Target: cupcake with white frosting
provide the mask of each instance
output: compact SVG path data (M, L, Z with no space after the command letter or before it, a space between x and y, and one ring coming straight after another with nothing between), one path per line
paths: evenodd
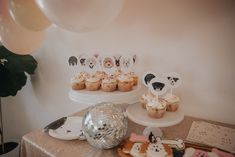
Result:
M173 112L177 110L178 109L180 100L179 97L170 93L167 93L164 97L163 95L163 99L166 101L167 105L167 111Z
M158 100L155 98L147 102L146 108L149 116L155 118L162 118L164 115L166 111L166 105L167 107L166 101L162 100L163 99L158 99Z
M79 77L84 77L82 78L86 79L91 76L90 75L90 74L84 71L79 73Z
M122 75L123 75L122 71L119 69L117 69L113 75L116 79L117 78Z
M85 88L85 81L84 77L83 77L79 75L79 76L72 77L70 81L71 83L71 88L74 90L81 90Z
M134 72L130 72L129 74L128 72L129 77L133 78L133 84L134 86L138 85L138 77Z
M154 99L155 96L150 92L147 93L142 95L142 97L140 99L140 103L141 103L143 108L146 109L146 106L149 100L150 102L153 98Z
M88 77L85 82L86 88L86 89L90 91L94 91L99 90L101 83L100 78L99 78L95 76L91 76L93 77Z
M123 92L131 91L133 87L133 78L132 78L127 75L123 74L124 75L120 75L117 80L118 80L118 89Z
M117 83L116 79L110 77L108 78L104 78L102 81L101 85L101 89L106 92L111 92L116 90L117 88Z
M96 71L95 76L101 79L101 80L105 78L106 76L107 78L107 74L103 71Z

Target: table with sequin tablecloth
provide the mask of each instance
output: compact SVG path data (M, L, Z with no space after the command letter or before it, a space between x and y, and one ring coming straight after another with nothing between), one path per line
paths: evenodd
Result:
M21 157L118 157L116 148L105 150L97 149L89 145L88 142L76 140L68 141L59 140L51 137L46 133L41 130L35 130L23 136L21 142L21 151L20 153ZM186 116L185 116L183 121L180 123L171 127L161 128L164 134L164 137L171 139L177 138L186 139L192 123L194 121L205 121L207 120ZM129 121L128 126L128 132L126 136L129 136L131 132L133 132L141 134L145 126L141 126L133 122ZM215 124L217 124L228 127L235 128L235 125L230 125L211 121L206 121L208 122ZM83 110L72 115L74 116L83 116L86 110Z

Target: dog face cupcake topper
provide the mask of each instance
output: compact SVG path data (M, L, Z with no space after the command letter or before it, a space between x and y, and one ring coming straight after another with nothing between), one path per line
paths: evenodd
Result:
M85 60L85 64L86 68L89 73L93 73L98 70L98 62L97 58L92 56L93 57L89 57Z
M165 79L160 77L156 77L152 79L148 85L149 89L154 95L158 96L163 94L167 91L168 87L168 81Z
M69 66L76 66L78 63L78 61L77 57L74 56L70 56L68 60Z
M181 79L180 75L178 73L174 72L167 74L166 77L169 82L170 89L171 88L176 88L180 86L182 82Z
M152 72L148 72L144 74L142 78L142 82L147 88L148 86L148 85L152 79L156 77L156 76L157 75Z
M78 61L81 66L81 67L85 67L86 63L86 58L87 60L88 56L84 54L82 54L78 57Z
M113 57L115 62L115 66L118 67L120 67L120 63L121 55L117 54L116 53Z
M111 74L115 72L115 62L114 58L110 56L107 56L103 58L101 64L102 67L105 72L111 75Z
M182 82L181 79L180 75L178 73L174 72L167 74L165 77L168 81L170 89L171 89L171 95L172 93L173 88L176 88L180 86Z
M120 59L120 64L121 70L125 73L126 73L130 72L132 67L133 67L134 64L133 57L129 55L124 55L126 56L122 56Z

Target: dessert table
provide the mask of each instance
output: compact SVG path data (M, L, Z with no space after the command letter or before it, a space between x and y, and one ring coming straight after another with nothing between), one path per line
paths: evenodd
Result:
M21 142L21 149L20 153L21 157L78 157L118 157L116 148L111 149L107 150L103 150L97 149L91 146L85 141L74 140L70 141L66 141L60 140L53 138L41 129L30 132L23 136ZM193 121L204 121L232 128L235 128L235 125L226 124L212 121L205 120L188 116L185 116L183 121L176 125L168 127L161 128L166 138L171 139L180 138L184 140L187 136L190 128ZM142 134L144 127L133 122L129 120L128 127L127 137L133 132L140 134ZM82 110L72 115L74 116L83 116L87 110Z

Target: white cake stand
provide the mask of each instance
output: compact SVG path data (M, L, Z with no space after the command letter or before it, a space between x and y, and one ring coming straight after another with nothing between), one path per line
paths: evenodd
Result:
M69 93L69 98L74 101L79 103L88 105L89 106L95 105L95 104L103 102L110 102L118 104L129 103L127 104L132 104L138 102L142 94L141 85L140 85L133 87L133 90L126 92L115 91L113 92L104 92L101 90L96 91L80 90L73 90L71 89Z
M148 136L151 131L152 133L153 131L154 135L159 136L161 137L163 134L161 130L160 131L160 127L167 127L178 124L179 123L184 119L184 114L181 108L179 106L179 109L177 111L173 112L166 112L164 116L163 117L158 119L148 116L146 108L145 110L140 103L134 103L136 104L129 105L127 109L126 108L126 113L129 119L134 122L141 125L146 126L145 131L144 129L143 134Z

